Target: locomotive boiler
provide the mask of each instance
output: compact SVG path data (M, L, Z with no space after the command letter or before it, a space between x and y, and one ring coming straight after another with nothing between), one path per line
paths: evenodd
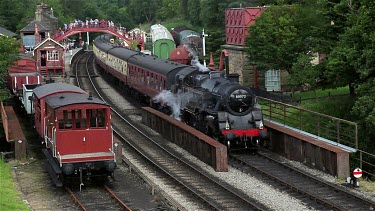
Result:
M242 149L255 148L269 137L266 127L264 129L262 110L257 102L256 97L249 88L243 86L238 83L238 75L230 75L220 71L216 71L205 67L197 63L193 65L186 65L144 54L129 49L116 46L109 43L109 36L105 35L95 39L94 44L94 53L98 64L107 72L125 84L130 93L137 93L139 99L147 99L151 105L159 110L168 111L173 111L174 117L207 134L225 145L230 149L238 148Z
M202 72L196 71L184 76L180 75L179 79L182 86L176 93L190 93L186 104L181 104L181 119L188 124L205 133L224 144L230 149L239 148L244 148L249 149L254 148L263 143L264 140L268 139L268 133L266 128L264 128L263 117L261 108L257 101L255 96L250 89L239 84L237 75L226 75L219 71Z

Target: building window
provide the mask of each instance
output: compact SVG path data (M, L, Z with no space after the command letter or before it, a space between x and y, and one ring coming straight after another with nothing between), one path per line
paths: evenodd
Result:
M47 61L59 61L59 52L57 50L53 50L51 51L47 51Z
M265 72L265 87L267 91L281 91L281 86L280 79L281 81L280 74L280 70L269 70Z

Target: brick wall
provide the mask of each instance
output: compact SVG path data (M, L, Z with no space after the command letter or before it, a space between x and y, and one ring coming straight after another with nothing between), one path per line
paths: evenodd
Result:
M229 72L231 73L235 73L239 74L239 80L241 84L247 87L254 87L256 86L255 81L255 69L254 65L251 64L247 55L245 51L245 47L241 46L233 45L222 45L221 47L227 51L229 55ZM258 80L259 88L264 88L264 72L262 72L258 71Z

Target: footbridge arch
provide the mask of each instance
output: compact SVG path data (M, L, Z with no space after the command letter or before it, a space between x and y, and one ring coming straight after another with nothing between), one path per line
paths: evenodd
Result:
M124 28L114 26L112 27L103 26L97 25L99 26L76 26L62 29L57 32L53 35L50 37L53 39L58 42L59 42L73 35L78 34L85 32L100 32L110 34L115 36L123 40L128 46L132 46L132 43L136 42L143 47L144 47L144 39L143 34L136 36L127 33Z

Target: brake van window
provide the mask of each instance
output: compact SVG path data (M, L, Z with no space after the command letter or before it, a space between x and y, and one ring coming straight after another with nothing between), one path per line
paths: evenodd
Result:
M106 114L105 109L88 109L86 113L87 113L87 117L90 121L90 128L101 128L105 127L106 123L106 119L105 118Z

